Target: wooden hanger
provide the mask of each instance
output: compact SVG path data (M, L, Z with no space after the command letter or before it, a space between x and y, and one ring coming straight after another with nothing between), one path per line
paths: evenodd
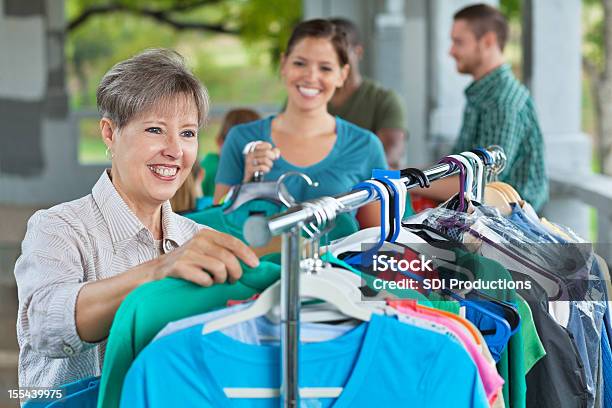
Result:
M502 215L507 216L512 213L512 209L509 201L505 194L500 191L494 187L487 185L485 188L484 197L484 201L486 205L494 207L498 209Z
M499 190L508 198L510 203L518 203L522 200L519 193L510 185L506 183L497 181L498 182L494 182L487 184Z

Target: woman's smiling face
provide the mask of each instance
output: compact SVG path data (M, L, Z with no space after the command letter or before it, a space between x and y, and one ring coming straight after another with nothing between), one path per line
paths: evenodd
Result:
M326 105L333 95L336 89L342 85L348 74L349 65L341 66L336 50L330 40L326 38L305 37L294 46L289 54L283 57L281 68L281 72L288 94L288 102L303 110L309 110L319 108Z
M112 153L112 173L113 183L124 199L137 205L159 205L172 197L190 174L198 153L198 111L192 97L182 94L161 101L150 109L137 115L118 131L107 118L102 119L101 125L104 141ZM112 138L107 136L110 131Z

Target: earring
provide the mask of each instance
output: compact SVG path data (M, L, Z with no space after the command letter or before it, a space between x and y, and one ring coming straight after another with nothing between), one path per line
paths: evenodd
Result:
M107 147L105 153L105 155L108 160L112 160L115 156L114 153L111 152L110 148Z

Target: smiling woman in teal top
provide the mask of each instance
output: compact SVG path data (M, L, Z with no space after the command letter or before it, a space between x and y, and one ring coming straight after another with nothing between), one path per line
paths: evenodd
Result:
M288 94L286 109L278 115L232 128L222 149L216 180L215 203L219 201L234 184L251 181L255 171L263 171L266 180L275 180L288 171L299 171L306 174L319 183L318 187L309 187L299 178L287 178L286 186L298 201L326 195L335 195L349 191L353 185L370 178L372 168L387 168L383 147L378 138L372 133L331 115L327 112L327 104L337 88L342 86L347 77L349 69L346 38L327 20L317 19L303 22L295 27L281 61L281 76ZM373 203L360 209L357 215L361 227L379 225L378 203ZM251 141L261 141L253 151L243 156L244 147Z

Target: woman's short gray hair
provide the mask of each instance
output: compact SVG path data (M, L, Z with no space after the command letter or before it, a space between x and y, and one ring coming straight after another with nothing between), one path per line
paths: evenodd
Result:
M198 110L198 126L201 127L205 122L209 108L209 97L206 89L201 83L185 65L183 57L175 51L166 49L149 49L113 66L103 77L97 89L96 97L98 109L101 115L113 121L115 125L121 128L137 115L151 108L157 103L179 95L192 96Z

